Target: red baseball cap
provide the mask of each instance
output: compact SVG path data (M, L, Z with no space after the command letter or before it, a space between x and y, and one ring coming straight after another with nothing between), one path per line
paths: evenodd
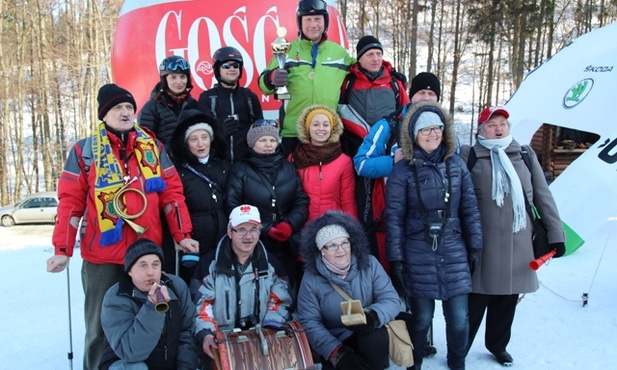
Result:
M503 115L506 119L509 118L509 113L503 108L494 106L490 106L486 108L480 113L480 114L478 118L478 126L482 125L483 124L490 119L493 115L498 114Z

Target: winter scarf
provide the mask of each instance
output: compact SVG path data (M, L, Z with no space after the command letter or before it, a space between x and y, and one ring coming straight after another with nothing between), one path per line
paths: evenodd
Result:
M96 210L101 233L100 244L104 246L113 245L121 240L123 223L114 206L114 199L117 192L126 184L123 175L123 169L113 153L104 123L100 123L98 129L92 139L92 149L96 171L96 181L94 186ZM157 144L152 137L135 123L133 128L137 134L135 149L135 155L142 175L145 179L146 193L159 192L165 189L166 185L161 176L160 155Z
M526 227L526 214L524 196L522 185L518 176L511 162L504 149L510 145L513 139L511 135L500 139L486 139L478 134L478 142L484 147L490 150L490 155L492 167L492 198L500 208L503 206L506 194L511 193L513 206L513 232L516 233Z
M339 277L339 278L344 279L348 273L350 269L351 265L351 257L347 264L343 266L338 265L331 262L323 255L321 257L323 262L327 269Z
M321 165L330 163L340 156L342 152L340 142L336 142L332 143L327 143L322 146L315 146L309 143L299 143L294 151L292 155L292 160L296 168L300 169L316 165L322 166Z

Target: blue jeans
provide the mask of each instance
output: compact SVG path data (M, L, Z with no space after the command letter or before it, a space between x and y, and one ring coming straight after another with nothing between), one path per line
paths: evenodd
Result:
M468 343L469 329L468 294L464 294L442 301L443 312L446 324L447 354L447 360L449 368L459 370L465 369L465 359ZM423 350L427 342L427 336L430 325L434 315L435 304L435 300L429 299L411 297L412 321L412 327L410 333L411 339L414 346L414 360L416 364L422 364L423 356Z
M112 364L109 369L110 370L148 370L148 366L143 362L136 362L138 363L133 362L133 363L122 360L118 360L113 363Z

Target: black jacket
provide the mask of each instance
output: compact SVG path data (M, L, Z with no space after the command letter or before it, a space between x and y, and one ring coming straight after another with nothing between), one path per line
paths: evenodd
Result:
M151 98L144 106L140 112L138 118L139 125L148 128L155 133L157 139L163 143L168 149L169 147L172 135L178 123L178 118L183 110L191 108L197 109L197 101L189 94L181 104L174 101L165 93L161 94L159 100L155 102L155 98L160 90L160 81L152 91Z
M193 227L191 236L200 243L200 255L215 249L219 240L226 231L228 216L225 207L225 190L230 169L230 164L217 156L217 140L221 140L215 133L215 138L211 145L210 156L207 164L202 164L186 147L184 138L187 128L194 124L189 115L198 110L187 110L181 116L181 122L174 132L171 141L171 146L174 162L182 181L185 199ZM216 125L212 125L214 131L218 130ZM208 180L197 174L193 170L206 177Z
M279 244L267 236L268 230L279 222L285 221L291 224L294 233L301 230L308 217L308 211L309 199L303 189L302 183L296 171L295 167L284 158L279 148L274 154L265 155L249 150L249 157L234 164L228 181L227 192L228 211L242 204L250 204L259 208L263 229L260 237L268 250L276 255L278 254L276 249ZM275 193L274 203L270 189ZM265 183L259 173L270 183Z
M219 83L212 88L202 93L199 98L199 110L209 113L216 117L220 124L229 150L225 154L221 153L221 157L233 163L242 158L246 157L248 148L246 141L246 134L252 123L257 119L263 119L263 111L257 95L247 88L237 86L232 89L222 87Z

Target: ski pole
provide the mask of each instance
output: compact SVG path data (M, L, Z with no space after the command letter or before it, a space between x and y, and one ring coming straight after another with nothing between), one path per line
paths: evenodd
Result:
M68 264L66 268L67 274L67 280L68 302L68 311L69 333L69 351L67 355L69 362L69 369L73 370L73 349L72 326L71 303L70 275L69 270Z

